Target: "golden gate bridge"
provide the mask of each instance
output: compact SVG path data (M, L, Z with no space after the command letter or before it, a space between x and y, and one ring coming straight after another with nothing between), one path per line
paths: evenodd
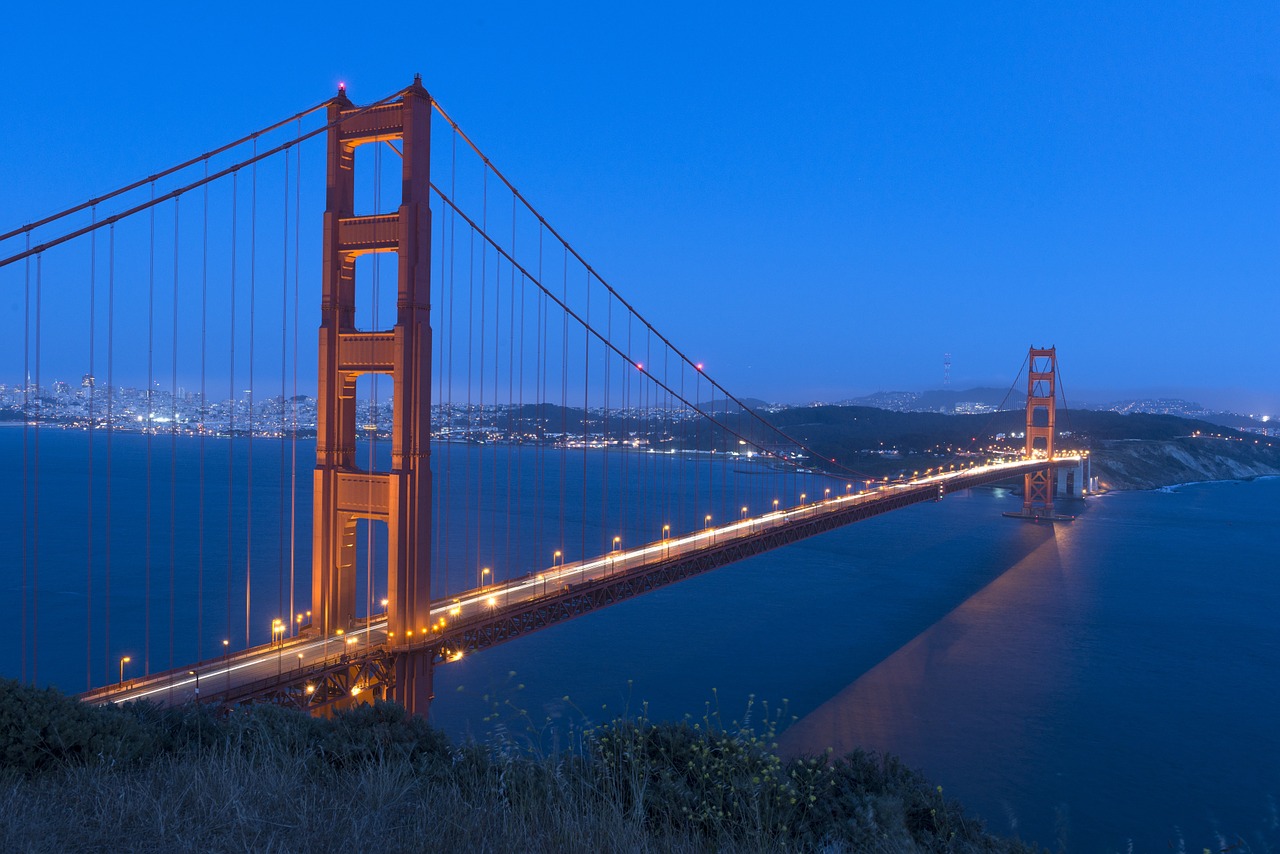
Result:
M1028 351L1025 452L1017 459L992 460L973 447L927 471L889 482L814 451L744 403L637 311L523 195L416 79L410 87L359 107L346 92L183 163L0 235L0 288L23 295L23 330L8 340L10 370L21 338L22 383L7 390L22 426L21 486L20 676L35 683L52 669L65 686L83 644L82 698L94 702L277 702L313 711L384 696L426 715L436 666L692 576L847 524L977 486L1023 477L1025 518L1052 519L1061 468L1071 491L1085 483L1084 457L1055 453L1057 362L1054 348ZM307 146L323 149L323 218L309 164ZM87 435L70 456L50 445L59 427ZM49 375L72 376L83 366L79 384L41 385Z

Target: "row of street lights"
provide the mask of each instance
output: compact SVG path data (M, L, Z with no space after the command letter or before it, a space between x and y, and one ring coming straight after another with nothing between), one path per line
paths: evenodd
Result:
M282 651L288 626L282 618L273 618L271 625L271 643ZM309 621L312 611L295 614L295 634L300 631L304 621ZM666 548L666 555L669 556L671 524L664 524L662 528L662 540ZM123 685L125 666L133 661L131 656L123 656L119 661L119 682ZM564 557L562 550L556 550L553 554L552 568L563 567ZM492 572L490 567L482 567L480 573L480 587L485 587ZM612 552L616 554L621 550L621 536L614 536L612 542ZM711 530L712 515L707 513L704 517L704 530ZM229 640L225 638L222 642L224 650L224 659L229 660ZM741 506L741 519L745 520L749 511L748 506ZM804 506L808 493L800 493L800 506ZM774 513L779 510L779 500L775 498L772 502ZM824 489L824 497L829 499L831 489ZM196 677L198 695L198 675L194 670L188 673ZM380 603L385 609L388 604L388 600L384 598ZM846 495L852 485L846 484ZM231 676L228 670L228 681Z

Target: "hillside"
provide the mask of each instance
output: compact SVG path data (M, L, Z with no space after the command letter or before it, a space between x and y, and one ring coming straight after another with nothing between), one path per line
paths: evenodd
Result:
M1236 479L1280 473L1280 442L1218 426L1210 422L1167 415L1081 410L1058 413L1059 449L1090 449L1099 479L1110 489L1144 489L1198 480ZM768 415L769 421L826 459L869 476L893 475L985 455L994 444L1016 450L1022 442L1017 437L1025 426L1025 414L1014 411L978 415L902 412L855 406L795 407ZM728 421L748 435L764 437L759 425L735 421L732 415Z
M1110 440L1099 443L1092 451L1093 471L1103 489L1147 489L1187 482L1240 479L1280 474L1280 448L1249 439L1235 440L1210 437L1184 437L1170 440Z

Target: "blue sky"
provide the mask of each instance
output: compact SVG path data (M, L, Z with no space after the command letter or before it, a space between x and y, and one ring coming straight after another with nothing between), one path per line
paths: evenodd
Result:
M326 97L344 80L356 102L382 97L421 73L428 88L561 231L648 317L738 394L777 400L836 399L883 389L940 386L944 352L951 352L953 385L1010 383L1029 345L1057 344L1069 392L1094 401L1139 393L1176 394L1248 411L1280 411L1280 156L1280 7L1273 3L880 4L840 6L647 4L422 4L417 6L220 4L25 4L7 9L0 64L10 108L0 154L0 226L9 227L150 173Z

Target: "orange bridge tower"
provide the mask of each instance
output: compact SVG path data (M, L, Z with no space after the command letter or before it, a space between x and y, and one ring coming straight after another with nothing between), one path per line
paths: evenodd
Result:
M430 622L430 543L432 482L430 468L431 333L429 313L431 226L429 165L432 100L419 78L395 101L365 109L353 107L342 89L328 107L327 200L324 217L321 324L319 331L317 446L314 492L312 606L314 627L326 635L348 627L363 608L358 608L354 559L357 519L386 524L388 535L388 637L396 653L394 698L412 713L425 714L432 694L431 654L395 649L411 638L411 631ZM389 471L364 471L356 465L355 381L363 374L386 374L393 382L392 454ZM402 196L396 212L358 215L354 208L356 147L401 141ZM361 330L355 329L356 265L360 255L394 251L398 261L396 323L391 329Z
M1026 404L1026 441L1025 452L1028 459L1043 459L1049 464L1054 458L1054 441L1056 418L1056 348L1040 349L1033 347L1029 350L1028 369L1028 384ZM1056 470L1050 465L1026 474L1023 516L1034 518L1054 517L1053 503L1056 486Z

